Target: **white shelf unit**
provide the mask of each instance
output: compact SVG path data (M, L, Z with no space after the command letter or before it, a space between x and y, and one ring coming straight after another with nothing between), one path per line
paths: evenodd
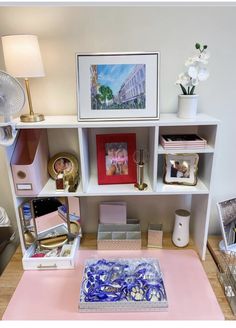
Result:
M191 232L200 256L204 261L205 257L210 212L211 175L214 163L216 144L217 129L219 124L219 120L200 113L195 120L180 119L174 114L161 114L159 121L128 121L82 122L78 121L76 116L46 116L45 121L36 123L24 123L15 118L14 122L17 130L26 129L47 129L49 145L50 156L63 151L73 153L80 161L81 181L75 193L56 191L54 181L50 178L38 196L43 197L76 196L80 197L81 205L82 226L89 232L96 232L98 220L98 205L100 201L108 200L126 200L128 207L128 217L141 219L141 226L144 231L150 222L163 223L164 231L172 231L175 209L183 207L191 211ZM145 167L145 181L148 185L147 191L139 191L131 184L97 185L97 167L96 134L113 134L115 133L136 133L136 149L144 148L148 150L150 157L149 161ZM196 186L168 185L163 183L163 170L164 156L168 153L199 153L199 159L198 182ZM167 134L186 133L197 133L208 141L207 147L203 149L193 149L173 151L163 149L159 142L160 134ZM19 231L21 231L18 209L19 204L25 199L29 199L31 197L16 196L10 168L10 161L15 144L6 148L6 155L8 163L8 170ZM23 252L25 252L22 236L20 235Z

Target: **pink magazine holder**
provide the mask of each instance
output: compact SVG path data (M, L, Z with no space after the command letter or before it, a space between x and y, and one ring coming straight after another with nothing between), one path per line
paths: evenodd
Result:
M11 161L12 172L16 195L21 196L36 196L42 189L48 180L48 171L47 167L49 156L47 133L45 129L27 129L25 130L21 130L14 151Z

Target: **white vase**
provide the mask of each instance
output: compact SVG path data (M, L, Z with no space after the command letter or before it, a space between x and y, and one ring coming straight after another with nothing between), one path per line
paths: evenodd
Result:
M183 209L179 209L175 211L175 221L174 228L172 236L172 240L175 245L179 247L184 247L188 245L189 241L189 230L190 212L188 211Z
M198 95L179 95L178 98L178 116L179 118L192 119L196 118L197 110L198 99Z

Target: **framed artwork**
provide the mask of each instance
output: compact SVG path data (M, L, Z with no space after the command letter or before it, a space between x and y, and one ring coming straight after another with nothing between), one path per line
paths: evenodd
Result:
M96 136L97 152L98 184L121 184L136 183L136 165L133 159L133 155L136 149L136 134L132 133L128 133L126 134L105 134Z
M48 171L50 175L53 179L57 179L58 174L63 172L66 178L68 178L72 176L74 177L77 175L79 166L77 158L73 155L69 153L64 152L60 152L55 155L49 160L48 165Z
M103 120L134 120L155 119L159 118L159 52L149 52L147 53L109 53L87 54L76 54L77 88L77 94L78 120Z
M164 182L164 183L169 184L197 185L197 174L199 157L198 154L166 154L165 159Z
M220 220L220 224L223 238L223 242L224 243L220 242L220 249L225 251L229 251L236 252L236 198L232 199L230 199L225 201L219 202L217 204L218 211Z

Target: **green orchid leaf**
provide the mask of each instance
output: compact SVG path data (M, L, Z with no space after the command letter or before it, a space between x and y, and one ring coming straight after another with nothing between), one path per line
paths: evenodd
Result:
M186 90L182 84L180 84L180 86L184 95L187 95L187 91Z
M193 86L189 94L192 95L194 94L195 86Z

